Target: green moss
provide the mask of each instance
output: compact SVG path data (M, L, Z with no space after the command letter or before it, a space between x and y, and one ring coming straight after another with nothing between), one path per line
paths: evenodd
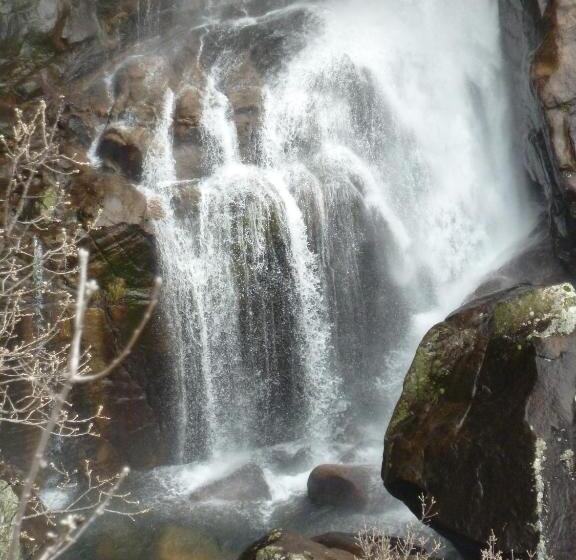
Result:
M38 201L39 206L39 210L44 217L48 218L52 217L55 209L58 204L59 200L59 188L55 186L48 186L42 193L41 197Z
M425 409L433 406L440 401L455 403L467 402L473 390L474 378L471 372L475 371L482 359L485 342L478 330L474 328L464 328L447 321L432 328L425 337L419 347L405 379L403 391L392 418L389 430L393 431L402 423L420 414Z
M491 321L491 332L487 333L473 323L468 327L449 321L437 325L424 338L417 351L404 383L403 391L390 424L389 431L397 430L398 425L421 413L427 407L432 407L442 399L455 403L468 402L473 387L475 371L482 366L486 344L500 344L502 352L508 353L508 360L514 360L525 354L527 345L531 339L570 334L576 330L576 293L570 283L544 288L532 288L514 297L501 301L495 306Z
M127 286L126 279L121 277L114 277L105 285L105 291L108 302L112 304L117 304L122 302L126 298L127 292Z
M435 372L441 371L442 362L436 352L436 347L440 334L440 327L438 326L428 333L419 347L406 377L402 395L394 412L390 425L391 430L410 417L415 407L427 400L433 400L437 390L434 380Z

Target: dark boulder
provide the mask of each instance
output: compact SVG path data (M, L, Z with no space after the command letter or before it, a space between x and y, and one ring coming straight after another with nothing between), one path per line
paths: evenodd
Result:
M386 494L381 487L378 467L370 465L322 465L315 468L310 475L308 481L308 496L315 505L336 507L354 510L377 509L382 509L386 502Z
M241 555L238 560L275 560L279 559L286 560L354 560L355 556L349 552L335 548L329 548L323 545L296 533L290 531L276 530L271 532L263 538L252 545L245 551Z
M493 529L503 550L520 552L538 550L560 560L576 556L576 485L574 481L574 457L576 437L576 293L570 283L546 287L520 287L470 303L430 330L420 345L405 381L403 391L386 434L383 470L383 479L388 490L418 514L420 509L419 495L434 497L438 503L431 525L448 538L469 557L476 558Z

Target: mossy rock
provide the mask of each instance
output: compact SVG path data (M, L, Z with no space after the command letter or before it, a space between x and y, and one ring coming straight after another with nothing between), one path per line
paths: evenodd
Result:
M470 303L430 330L421 343L404 382L404 387L386 434L382 479L389 491L408 505L416 514L420 513L420 495L435 497L437 508L431 525L451 540L468 556L475 557L493 529L504 551L534 550L550 535L551 554L557 558L574 557L576 549L576 488L561 458L572 452L576 434L573 411L576 382L576 293L571 283L543 287L518 288ZM546 507L539 510L534 466L537 454L537 441L547 449L543 477L546 489Z

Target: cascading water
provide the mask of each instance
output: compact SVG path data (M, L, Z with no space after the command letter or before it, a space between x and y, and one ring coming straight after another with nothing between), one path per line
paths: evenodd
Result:
M282 2L242 2L242 9L222 21L206 7L206 21L195 28L194 68L169 84L144 163L142 188L163 205L165 216L155 224L164 280L162 307L170 335L175 462L216 465L246 457L265 457L263 450L292 441L296 449L311 446L315 462L379 461L384 424L391 413L415 347L424 331L459 305L485 274L499 266L532 229L537 219L513 153L510 110L499 40L497 3L493 0L403 0L330 1L294 4ZM291 478L275 478L276 502L303 491L309 464ZM186 480L196 486L215 475L212 467L195 466ZM181 122L194 123L193 140L182 140L174 130ZM199 113L181 117L183 99ZM168 59L175 52L176 38L166 49ZM264 458L267 478L277 476Z
M505 251L534 225L514 169L508 127L509 112L499 48L496 4L488 0L464 7L457 2L372 3L361 10L348 1L334 2L313 9L323 31L264 84L261 133L249 149L260 154L255 164L244 159L230 101L223 89L239 60L230 49L215 54L203 86L201 128L207 174L190 187L190 177L177 177L170 149L171 93L147 159L144 184L164 198L169 215L158 228L167 286L165 302L172 325L179 391L178 458L188 460L236 445L247 447L303 437L319 441L339 427L329 416L354 416L365 404L382 406L383 395L374 394L379 381L392 374L380 365L391 361L391 350L411 349L424 328L456 306ZM177 208L183 180L196 200L183 216ZM230 34L255 23L253 19L231 23ZM446 29L448 12L460 25Z
M282 177L271 169L261 169L241 164L235 125L230 121L227 97L218 91L211 76L207 83L203 107L202 125L212 174L197 185L198 199L193 214L178 218L172 214L172 197L183 184L176 180L169 134L174 95L169 92L144 168L144 186L161 197L170 215L157 228L167 289L166 304L176 351L175 368L177 375L179 412L177 458L181 460L228 448L235 442L244 442L240 447L274 442L301 434L306 425L319 433L326 428L337 382L329 373L330 336L327 310L318 273L318 260L309 247L302 212ZM236 416L236 410L244 410L242 423ZM298 405L302 412L286 405L287 401Z

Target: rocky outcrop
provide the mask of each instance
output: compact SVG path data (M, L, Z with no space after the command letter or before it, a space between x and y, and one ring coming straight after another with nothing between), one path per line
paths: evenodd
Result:
M576 42L572 30L576 14L576 7L571 0L538 1L534 0L501 0L500 5L501 25L503 33L504 50L509 61L509 76L515 91L516 136L519 151L524 161L524 166L537 189L547 200L555 253L574 271L576 264L576 178L576 153L573 140L574 114L576 103Z
M90 417L102 404L104 420L98 423L99 438L84 444L79 451L95 459L101 472L115 472L121 465L128 464L136 468L148 468L164 462L167 457L166 445L161 436L161 419L158 403L153 400L153 395L162 396L152 384L164 381L158 371L162 371L166 353L166 338L161 335L160 317L156 315L143 333L140 343L130 357L105 380L77 388L74 398L77 407ZM126 224L96 229L92 232L87 246L91 252L90 274L99 282L100 290L86 316L84 343L90 348L91 359L89 364L93 371L99 371L117 355L128 341L132 331L138 324L148 305L157 268L153 239L138 226ZM158 372L155 377L150 378L150 372Z
M557 249L560 256L573 267L576 262L576 156L574 140L574 112L576 108L576 41L573 36L572 30L576 16L576 6L570 1L561 0L550 2L544 14L543 24L543 40L534 56L531 71L532 82L541 105L547 132L547 141L553 165L553 172L549 174L548 196L550 201L551 214L558 243Z
M430 330L420 345L405 381L403 392L386 433L383 478L388 491L405 502L417 515L420 510L419 495L437 500L432 526L455 543L469 557L478 557L480 548L493 529L504 551L539 551L560 560L567 560L576 554L576 486L574 482L576 367L576 292L570 283L544 287L518 287L470 303Z
M99 369L120 351L147 306L159 261L155 241L156 221L165 216L167 202L141 187L148 153L156 144L155 134L166 115L168 87L174 92L173 124L168 133L174 144L175 171L183 185L174 191L172 203L178 219L186 219L197 210L200 194L197 184L222 158L202 123L206 110L222 107L229 112L237 131L239 158L254 164L260 156L260 136L264 75L280 71L286 60L304 46L307 34L316 23L310 11L302 7L263 15L271 9L267 2L247 1L242 9L257 17L249 25L229 26L226 18L244 15L233 4L219 3L220 23L198 27L199 11L207 6L204 0L190 0L184 8L171 0L136 1L82 0L0 0L0 133L9 127L16 107L27 108L42 96L52 110L61 95L65 100L56 138L65 154L84 164L78 173L62 178L72 203L63 221L94 225L84 245L91 251L91 274L102 288L87 315L86 346L90 346L92 368ZM91 414L104 402L104 415L112 419L97 426L102 436L77 452L95 457L101 470L110 472L125 462L136 468L147 468L170 460L166 451L174 435L170 409L175 390L166 382L170 318L157 312L128 360L109 379L74 394L76 406L84 413ZM47 177L44 184L34 185L42 199L50 199L52 186ZM23 456L32 446L34 437L20 437ZM155 41L161 33L162 43Z

